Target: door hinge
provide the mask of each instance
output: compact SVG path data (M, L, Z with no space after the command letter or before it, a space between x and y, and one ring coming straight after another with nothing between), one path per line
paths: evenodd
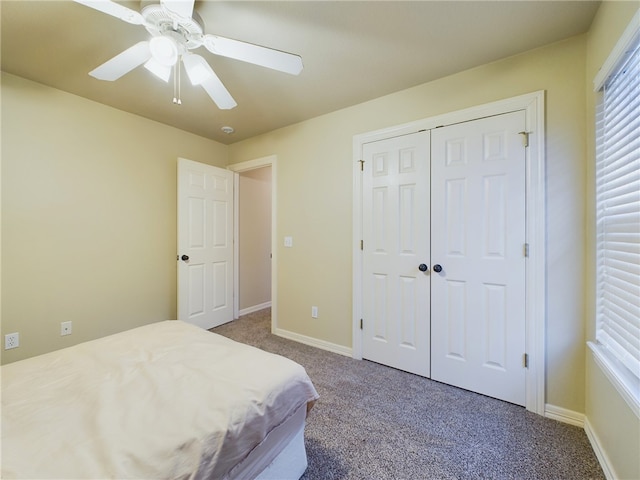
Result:
M363 160L359 160L358 162L360 163L361 171L365 170L364 169L364 165L365 161Z
M528 147L529 145L529 138L530 132L522 131L521 132L517 132L521 135L523 135L523 145L524 147Z
M362 239L360 242L360 249L363 250L363 246L364 244Z
M529 257L529 244L527 243L526 242L523 246L523 251L524 257Z
M360 328L362 331L363 327L363 320L361 317L360 322Z
M524 353L523 356L523 367L525 368L529 368L529 358L527 353Z

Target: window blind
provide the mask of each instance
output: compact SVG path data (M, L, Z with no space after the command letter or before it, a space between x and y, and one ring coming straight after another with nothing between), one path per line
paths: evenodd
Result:
M597 112L596 165L597 278L596 282L597 296L596 339L615 358L638 379L640 379L640 42L637 34L631 46L611 76L604 83L602 101Z

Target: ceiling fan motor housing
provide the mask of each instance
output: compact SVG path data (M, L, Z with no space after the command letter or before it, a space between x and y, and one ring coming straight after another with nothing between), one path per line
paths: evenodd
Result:
M141 13L145 20L145 27L150 34L154 36L167 36L171 38L181 47L185 50L191 50L197 48L203 44L204 25L202 20L195 10L193 12L193 18L187 19L167 12L160 4L151 4L143 8Z

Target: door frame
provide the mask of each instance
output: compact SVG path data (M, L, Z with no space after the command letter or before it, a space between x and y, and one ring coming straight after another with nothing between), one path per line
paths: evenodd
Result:
M526 151L526 207L526 241L529 245L526 266L526 303L525 314L526 350L529 360L526 375L526 409L543 416L545 408L545 353L546 283L545 268L546 250L545 246L546 238L545 213L546 209L545 178L545 130L544 117L545 90L531 93L386 128L353 136L353 313L352 348L353 358L362 359L362 335L360 325L363 298L362 283L363 254L360 244L362 238L362 184L361 165L363 144L438 127L469 121L519 110L525 110L529 145Z
M265 167L271 167L271 278L271 330L273 334L277 328L277 278L276 207L277 157L275 154L255 159L234 164L228 165L227 169L234 172L234 200L236 207L234 210L234 236L235 240L234 245L234 319L239 318L239 207L239 178L241 173Z

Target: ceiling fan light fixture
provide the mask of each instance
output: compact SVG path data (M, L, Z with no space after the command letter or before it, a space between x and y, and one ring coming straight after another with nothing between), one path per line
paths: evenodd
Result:
M168 83L169 79L170 79L172 67L164 65L159 62L152 56L144 65L145 68L159 78L164 81Z
M151 39L149 45L152 57L158 63L167 67L171 67L176 64L179 56L178 47L175 41L171 38L167 36L158 36Z

